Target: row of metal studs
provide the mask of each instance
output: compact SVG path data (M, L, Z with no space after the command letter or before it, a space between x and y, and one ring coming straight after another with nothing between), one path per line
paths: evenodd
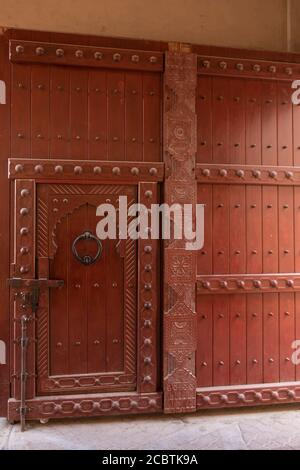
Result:
M245 176L245 171L241 169L237 169L239 170L235 170L235 176L242 178ZM228 170L224 169L219 169L218 172L219 176L224 177L230 176L228 174ZM260 178L262 173L260 170L253 170L251 173L254 178ZM268 176L271 178L275 178L278 176L278 172L274 170L270 170L272 171L268 171ZM202 169L202 172L203 176L207 177L211 176L211 170L207 168L206 169ZM293 178L294 174L294 173L290 171L286 171L284 176L288 179L289 179Z
M257 73L264 71L262 67L258 64L253 64L252 66L252 70ZM226 70L228 66L227 62L223 61L219 61L221 62L218 62L218 67L222 70ZM211 61L207 60L202 60L201 65L204 68L209 69L211 66ZM244 64L240 63L236 63L235 65L235 69L240 72L244 71L245 69ZM277 72L277 68L275 65L271 65L265 70L271 73L275 73ZM288 75L292 75L293 71L292 67L285 67L285 73Z
M262 283L262 282L258 280L255 280L251 281L246 281L248 282L252 282L252 285L256 288L261 289L259 288L263 288ZM245 281L240 281L242 280L236 281L233 280L229 282L235 282L236 286L239 288L245 288ZM228 289L228 282L226 281L217 281L219 285L220 288ZM207 281L202 281L201 284L204 289L210 289L211 287L211 283ZM269 280L269 285L274 288L278 288L278 281L276 280ZM289 279L285 281L287 287L294 288L294 281Z
M35 54L38 56L47 55L47 50L43 47L40 46L35 48ZM112 56L113 61L118 62L122 61L122 55L119 53L114 53ZM76 58L80 59L84 58L84 51L77 49L74 54ZM93 55L95 60L102 60L104 56L102 52L96 51ZM20 45L16 45L16 54L24 54L25 50L24 46ZM58 48L55 52L57 57L64 57L65 53L64 49ZM138 63L140 60L140 56L134 53L131 57L131 62ZM158 60L156 56L149 56L149 63L156 64Z
M43 165L39 164L34 167L35 174L36 173L43 173L44 169ZM83 167L79 166L75 165L77 166L74 166L73 170L75 174L82 174L84 170L83 171ZM24 171L24 167L22 164L19 164L15 165L15 171L16 173L20 173ZM61 173L65 170L64 169L63 165L56 165L54 168L54 172L57 173ZM121 173L121 168L116 166L112 168L112 174L116 175L120 175ZM140 174L140 169L137 167L133 167L130 171L132 175L136 176ZM156 176L158 172L157 168L153 167L149 169L149 174L152 176ZM99 166L94 166L93 169L94 174L99 174L102 172L102 168Z

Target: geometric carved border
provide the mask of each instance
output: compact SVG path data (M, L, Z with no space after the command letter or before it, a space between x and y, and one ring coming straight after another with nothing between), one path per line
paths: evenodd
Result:
M30 420L37 419L43 419L74 417L88 417L127 414L150 413L160 412L162 409L162 398L160 393L136 394L138 393L126 393L110 394L73 395L59 397L55 396L38 397L32 400L26 401L27 410L26 419ZM19 421L20 417L19 407L21 402L10 398L8 402L8 419L11 421Z

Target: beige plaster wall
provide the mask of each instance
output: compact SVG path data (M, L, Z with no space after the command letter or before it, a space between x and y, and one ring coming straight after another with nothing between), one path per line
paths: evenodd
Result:
M196 43L256 49L287 50L287 2L296 0L0 0L0 25L18 28L115 36L172 41L179 41Z

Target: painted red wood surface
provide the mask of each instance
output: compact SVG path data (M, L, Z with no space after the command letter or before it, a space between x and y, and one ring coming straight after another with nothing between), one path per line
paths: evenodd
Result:
M198 295L198 315L197 378L198 387L203 387L265 383L293 382L299 375L299 366L295 366L291 359L293 351L292 342L299 337L299 322L297 315L298 293L256 293L246 294ZM281 186L274 178L271 186L243 183L243 174L236 185L226 183L226 172L222 184L209 183L209 175L205 183L198 184L198 203L205 203L205 245L198 255L198 276L213 274L233 274L237 279L243 274L278 273L293 273L299 270L299 186ZM256 170L262 165L277 167L299 165L299 148L298 141L299 107L291 104L291 81L271 81L260 79L223 77L214 75L213 70L211 75L198 75L197 103L198 123L198 149L197 160L205 169L205 164L215 163L221 171L225 171L228 164L248 165Z

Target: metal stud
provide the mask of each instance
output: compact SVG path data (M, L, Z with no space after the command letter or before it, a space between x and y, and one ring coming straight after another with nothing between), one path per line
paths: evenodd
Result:
M119 167L115 167L112 169L112 173L115 175L120 175L121 171Z
M82 58L84 55L83 51L81 50L76 50L75 55L77 58Z
M201 364L202 367L207 367L208 364L206 363L208 362L202 361Z
M245 174L243 170L237 170L236 172L237 176L242 178L243 176L244 178L244 174Z
M18 133L17 136L19 139L22 139L26 136L22 133Z
M151 345L152 343L152 342L150 338L145 338L144 341L144 345Z
M149 62L152 63L157 63L157 59L158 60L156 56L152 56L149 58Z
M41 90L45 89L45 86L42 84L38 84L37 87L40 91Z
M287 280L286 283L287 287L294 287L294 281L292 280Z
M83 168L80 166L75 166L74 169L74 173L77 174L81 174L83 172Z
M274 363L274 359L273 358L269 358L269 363Z
M227 170L225 169L221 169L219 172L220 176L225 177L227 176Z
M36 53L36 55L44 55L45 53L45 49L42 47L37 47L35 51Z
M151 190L147 190L146 192L145 190L145 197L148 198L152 198L153 193L152 192Z
M156 168L153 167L149 169L149 174L152 176L156 176L158 172Z
M262 71L261 70L261 66L257 64L253 65L253 71L258 72Z
M20 273L24 274L29 272L29 267L27 266L21 266L20 269Z
M152 266L150 264L146 264L144 268L145 271L147 272L151 272L152 270Z
M269 72L274 73L276 73L277 69L276 66L272 65L268 67Z
M63 166L59 165L56 165L54 169L55 172L58 173L62 173L63 171Z
M113 54L113 60L116 62L120 62L121 58L121 54L117 53Z
M147 365L151 364L151 357L148 357L148 356L144 358L144 364Z
M260 178L261 175L261 171L258 170L254 170L252 173L255 178Z
M15 172L19 173L23 171L24 169L23 165L19 164L15 165Z
M20 215L24 216L27 215L28 215L29 211L29 209L24 207L25 208L21 208L20 211Z
M219 361L219 365L222 366L226 365L225 364L224 361L220 360L222 361Z
M236 69L239 71L243 71L244 69L244 65L241 63L237 63L236 65Z
M253 282L254 287L257 288L261 288L262 286L262 285L261 281L255 280Z
M208 169L203 169L202 172L203 175L207 177L210 176L210 170Z
M288 171L284 173L286 174L285 175L287 179L289 179L293 178L294 175L293 172Z
M42 173L44 168L43 167L43 166L39 164L40 165L36 165L34 168L34 171L37 173Z
M21 45L17 45L16 48L16 53L18 54L22 54L24 51L24 47Z
M22 235L26 235L30 232L29 231L28 227L22 227L20 230L20 234Z
M271 287L277 288L278 286L278 282L275 280L271 280L270 283Z
M272 178L276 178L277 176L277 172L274 170L269 172L269 176Z
M144 248L144 252L147 253L151 253L152 251L152 246L150 245L146 245Z
M27 247L21 247L20 249L20 253L21 255L25 255L29 253L29 248Z
M286 67L285 69L285 73L288 75L292 75L293 71L291 67Z
M253 359L252 362L254 364L258 364L258 360L257 359Z
M144 321L144 327L151 327L152 323L151 320L147 319Z
M210 61L208 60L203 60L202 62L202 66L205 68L210 68Z
M25 188L21 190L20 194L22 198L27 197L30 193L30 191L26 188Z
M56 49L56 55L57 57L61 57L64 56L64 50L60 48Z
M103 58L103 54L101 52L97 51L94 53L94 58L97 60L101 60Z
M144 308L149 310L150 309L152 308L152 303L150 302L145 302L144 304Z
M132 55L131 57L131 61L135 63L139 62L140 59L138 55Z
M93 169L94 174L100 174L102 171L101 167L97 166L96 165Z
M227 63L225 61L221 61L219 64L220 69L224 70L227 69Z

